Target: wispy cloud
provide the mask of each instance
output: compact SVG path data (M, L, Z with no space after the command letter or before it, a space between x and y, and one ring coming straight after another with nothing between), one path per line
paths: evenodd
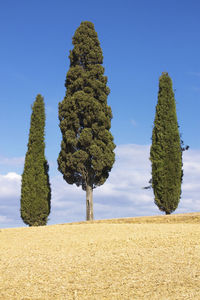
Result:
M194 76L200 77L200 72L190 72L187 74Z
M14 220L10 219L6 216L1 216L0 214L0 224L3 223L1 224L5 223L9 223L13 221Z
M192 86L192 90L195 92L200 92L200 86Z
M196 71L198 72L195 72L191 71L193 72L188 72L188 75L191 76L192 81L193 81L190 88L193 92L195 92L199 93L200 91L199 78L200 80L200 72Z
M135 127L137 127L138 123L133 119L131 119L131 124Z
M14 157L10 158L6 157L0 155L0 165L12 166L14 167L23 166L24 162L24 157Z

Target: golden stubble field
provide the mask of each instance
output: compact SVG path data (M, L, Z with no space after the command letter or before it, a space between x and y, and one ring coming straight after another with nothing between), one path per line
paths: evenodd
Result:
M71 224L54 225L42 227L0 229L0 253L1 257L0 264L1 275L0 280L0 299L25 300L31 299L86 300L99 300L103 299L110 300L161 299L165 300L170 299L200 299L200 213L152 217L105 220L93 222L83 222Z

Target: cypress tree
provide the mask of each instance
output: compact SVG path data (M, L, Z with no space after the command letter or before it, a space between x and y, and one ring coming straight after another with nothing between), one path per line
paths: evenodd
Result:
M180 135L176 112L176 107L172 85L172 81L167 72L165 72L160 76L159 85L158 102L156 108L156 112L152 137L152 144L150 152L150 158L152 165L152 183L155 199L155 203L161 211L163 211L167 214L171 214L178 206L180 199L182 178L183 174L182 167L182 152Z
M103 57L97 34L95 31L93 23L86 21L81 23L74 35L72 42L74 47L69 56L70 62L70 67L67 73L65 84L66 89L66 94L63 101L59 105L59 113L60 127L62 135L61 149L58 159L58 169L63 175L64 180L70 184L75 184L82 187L86 192L86 220L93 220L93 189L98 186L102 185L108 177L113 165L115 159L113 137L110 132L112 115L111 108L107 104L107 97L110 91L107 85L107 77L104 76Z
M45 110L43 97L41 95L37 95L36 99L32 107L31 123L30 128L28 145L28 149L26 154L25 161L24 170L22 175L21 196L21 218L23 219L24 223L30 226L35 226L46 225L49 213L50 213L50 204L51 192L48 173L49 167L44 153L45 149L44 135L45 119Z

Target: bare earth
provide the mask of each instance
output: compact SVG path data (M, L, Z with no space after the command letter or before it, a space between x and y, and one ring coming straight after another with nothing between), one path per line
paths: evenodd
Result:
M200 299L200 213L178 215L104 220L93 222L84 222L40 227L5 229L0 229L0 299L25 300L31 299L86 300L112 300L161 299L165 300L170 299L174 300L179 299Z

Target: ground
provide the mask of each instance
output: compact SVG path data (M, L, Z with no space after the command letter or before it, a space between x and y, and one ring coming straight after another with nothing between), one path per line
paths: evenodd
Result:
M1 255L0 266L1 273L0 282L0 299L21 299L26 300L31 299L86 300L99 300L103 299L110 300L173 299L200 299L200 213L192 214L139 218L129 218L46 226L26 228L0 229L0 251Z

